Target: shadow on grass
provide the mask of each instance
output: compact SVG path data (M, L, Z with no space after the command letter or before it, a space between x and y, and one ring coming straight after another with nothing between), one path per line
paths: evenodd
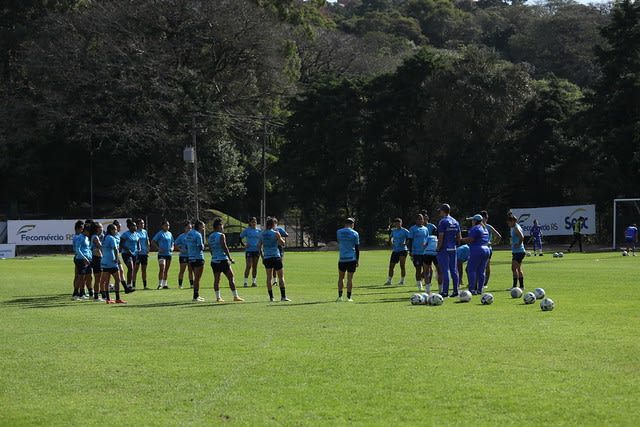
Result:
M64 306L80 305L89 300L81 301L73 301L71 295L67 294L59 294L57 295L38 296L32 297L30 296L20 297L2 302L1 305L11 306L23 308L54 308Z

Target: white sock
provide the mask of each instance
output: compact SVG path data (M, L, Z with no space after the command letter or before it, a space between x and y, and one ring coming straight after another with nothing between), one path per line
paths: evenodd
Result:
M216 299L220 299L221 298L220 295L220 291L218 290L219 291L215 291L215 293Z
M425 292L428 293L432 293L430 292L431 290L431 283L427 283L426 285L425 283Z
M387 282L390 283L391 283L392 279L392 276L388 276Z
M239 297L237 289L234 289L232 292L234 298L238 298Z
M256 278L252 278L252 284L256 284Z
M419 288L423 287L422 286L422 282L423 281L420 280L416 281L416 286Z
M404 283L405 279L405 278L406 277L402 276L399 283Z
M244 283L245 285L248 284L248 278L244 278Z

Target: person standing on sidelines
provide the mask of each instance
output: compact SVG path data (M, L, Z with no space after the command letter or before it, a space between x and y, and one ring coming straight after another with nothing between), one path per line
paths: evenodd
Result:
M93 292L94 302L104 302L100 296L100 290L102 275L101 261L102 257L102 239L104 238L103 227L101 223L97 222L92 222L90 228L90 245L92 252L92 263L91 267L94 275L94 283Z
M135 269L133 277L133 284L134 288L138 270L141 270L141 278L143 282L143 286L146 291L147 287L147 272L148 258L150 243L148 233L145 227L145 221L140 217L136 222L137 228L136 232L139 237L140 250L135 259Z
M468 288L472 295L478 295L482 294L485 281L486 265L489 259L490 252L489 247L489 232L483 222L484 220L482 214L478 214L466 219L472 221L472 225L467 237L462 240L470 245L469 261L467 266Z
M518 286L524 290L524 277L522 269L522 262L525 256L524 237L521 226L517 222L517 218L511 213L507 218L507 225L510 227L511 233L512 263L513 283L512 289Z
M212 257L211 262L211 267L213 271L214 279L213 284L216 298L216 302L225 302L221 297L219 287L220 279L220 275L224 274L227 278L229 282L229 286L232 292L234 302L241 302L245 300L240 298L234 280L234 274L231 268L230 264L235 264L229 251L224 232L224 224L222 218L215 218L213 222L213 227L214 231L208 236L208 242Z
M400 286L404 285L406 273L405 265L408 252L407 241L410 235L409 230L403 227L401 218L394 218L394 227L390 230L389 237L389 244L392 248L388 272L388 276L387 280L383 285L388 286L392 284L392 277L393 279L395 265L399 262L401 275L400 281L395 285Z
M189 262L188 250L186 242L186 238L188 234L192 229L192 224L190 221L186 221L183 228L183 233L181 233L175 241L175 246L179 253L179 264L180 266L178 278L178 285L179 289L183 289L183 281L184 273L188 268L188 276L191 288L193 288L193 271L191 266Z
M169 289L168 284L168 273L172 259L172 252L174 248L174 239L172 234L169 230L170 228L170 224L168 220L164 220L161 225L161 229L153 238L150 243L152 248L158 251L158 255L157 256L159 269L158 276L158 284L157 289Z
M498 243L501 241L502 237L500 233L492 226L488 222L489 216L487 210L483 210L479 212L483 219L483 223L487 230L489 234L489 245L488 243L489 251L489 259L487 263L485 275L485 279L484 288L488 286L491 270L490 266L493 252L492 247L493 242Z
M246 243L244 243L245 249L245 258L246 264L244 274L244 287L248 287L248 277L251 270L252 276L252 287L256 287L257 267L260 256L258 246L261 230L257 226L257 219L253 216L249 222L249 226L242 231L240 235L240 239L246 239Z
M576 241L579 245L580 252L583 252L582 241L582 229L584 225L585 217L580 216L573 226L573 240L568 249L570 253Z
M543 256L542 249L542 229L539 224L537 219L533 221L533 225L530 229L530 234L532 241L533 250L534 256L538 255Z
M359 235L354 229L355 220L352 218L345 218L344 227L337 231L337 240L339 244L339 259L338 268L339 272L338 285L338 295L337 302L343 301L344 279L346 272L347 278L347 302L353 302L352 295L353 281L353 277L359 264L359 243L360 245Z
M91 289L91 270L92 254L89 237L90 231L90 224L85 224L80 221L80 225L76 222L76 229L82 227L81 233L74 235L73 239L74 255L74 261L76 268L77 278L74 284L74 289L73 300L78 300L87 299L90 297L84 293L84 288Z
M407 244L409 249L409 255L411 256L413 264L415 268L415 275L417 290L422 292L423 288L422 280L426 271L425 248L427 244L427 238L429 234L428 228L424 226L424 216L421 214L416 214L415 223L409 230L409 235L407 240Z
M201 302L206 301L199 294L200 281L203 272L204 260L204 237L205 229L204 222L200 220L197 220L194 225L194 229L190 230L186 237L186 245L189 259L189 263L193 271L193 275L194 279L193 284L193 302Z
M282 260L280 255L279 246L284 246L285 242L282 236L276 229L277 219L273 218L267 218L265 226L265 230L260 233L260 238L258 244L258 250L262 253L263 263L266 273L266 283L270 301L275 301L273 294L271 279L274 272L277 274L281 297L281 301L290 301L286 295L284 275Z
M445 203L440 206L439 211L441 219L438 225L438 235L437 258L442 274L442 290L441 295L444 298L448 297L449 285L449 275L451 275L453 290L451 297L458 296L459 279L457 269L456 245L461 239L461 230L458 221L450 216L450 205Z
M278 226L278 222L277 218L273 217L275 229L278 232L285 242L286 245L286 240L285 240L289 235L286 230L282 227ZM273 282L273 286L278 286L277 272L273 269L273 276L272 280ZM278 248L282 262L284 259L284 245L278 245Z
M629 255L636 256L635 249L636 244L638 239L638 229L635 223L627 227L625 231L625 242L627 246L627 252Z
M134 283L135 277L135 267L136 259L140 249L139 236L137 232L137 224L131 219L127 219L127 224L128 230L120 236L120 247L122 251L122 257L124 262L127 267L127 282L126 286L135 289Z
M108 304L127 304L120 296L120 290L119 245L116 238L117 227L114 223L107 226L107 232L102 243L101 276L101 283L100 290L103 300ZM110 276L112 276L115 284L114 286L116 297L115 301L110 298L109 283ZM125 292L128 290L125 287Z

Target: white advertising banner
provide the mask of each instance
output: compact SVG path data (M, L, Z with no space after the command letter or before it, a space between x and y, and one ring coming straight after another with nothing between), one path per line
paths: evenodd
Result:
M16 245L14 244L0 244L0 259L7 258L14 258L15 256L15 251Z
M581 232L584 234L596 234L596 222L595 205L575 205L571 206L566 206L539 208L516 208L510 209L523 229L525 236L529 236L529 232L534 220L538 220L539 225L542 229L543 236L562 235L572 235L574 224L580 216L585 218Z
M74 226L77 220L9 220L7 228L7 239L8 243L18 245L72 245L72 241L74 234ZM105 226L115 221L114 217L109 219L97 219ZM126 228L126 219L118 219L122 227Z

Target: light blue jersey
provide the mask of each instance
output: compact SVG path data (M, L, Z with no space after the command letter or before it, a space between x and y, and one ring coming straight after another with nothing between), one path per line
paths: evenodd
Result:
M107 235L104 239L102 243L102 249L103 255L101 261L101 268L117 268L117 259L116 254L118 247L116 238L112 235Z
M151 239L155 242L159 249L158 254L160 256L172 256L171 249L174 242L173 234L169 231L163 231L161 230Z
M256 252L259 250L258 245L260 238L260 234L261 232L260 228L252 228L250 227L243 230L240 235L240 239L246 238L246 252Z
M431 223L428 223L424 225L428 230L429 235L433 235L437 236L437 227L436 225Z
M427 244L425 248L424 249L424 255L429 255L433 256L437 255L437 253L436 248L437 250L438 237L435 235L429 235L427 238Z
M348 262L357 261L356 249L356 245L360 245L359 235L356 231L348 227L337 230L337 240L339 244L339 252L340 250L339 261L342 262Z
M277 236L278 232L274 230L266 230L260 233L260 239L262 243L263 251L263 259L276 258L280 258L280 253L278 249L278 241Z
M465 262L469 260L470 253L470 249L469 245L465 244L458 247L457 246L456 252L456 256L458 261Z
M203 238L200 232L193 229L187 233L186 240L186 244L189 261L195 261L204 260L204 245Z
M409 230L405 228L401 227L402 228L395 228L391 230L389 234L393 241L393 247L392 252L400 252L407 251L408 249L405 241L409 238L410 234Z
M212 262L217 263L222 261L229 260L223 248L222 243L222 239L223 233L219 232L214 232L209 235L208 242L210 249L212 258Z
M74 245L75 259L83 259L91 261L92 257L91 245L88 237L83 234L75 235L73 239Z
M440 251L455 251L456 249L457 237L460 232L460 227L458 221L451 217L447 216L440 221L437 229L438 233L443 233L443 242Z
M123 249L123 253L129 253L136 256L139 252L139 236L137 232L126 231L120 238Z
M188 233L182 233L176 238L175 243L176 246L179 246L180 255L183 256L187 256L188 254L186 238Z
M519 238L519 237L516 233L516 227L522 234L522 229L519 224L516 223L514 227L512 228L511 229L511 243L512 253L524 253L525 251L524 242L522 241L518 242Z
M409 238L412 239L411 248L412 255L423 255L425 252L425 247L427 242L427 238L429 234L428 228L424 226L413 225L409 230Z
M135 234L138 234L140 246L139 254L142 255L148 255L149 251L149 247L148 244L149 242L148 233L146 229L138 229Z
M101 235L95 234L91 236L90 241L90 247L92 251L96 249L99 249L96 245L95 243L96 239L100 242L102 242L104 238L104 235L100 234Z

